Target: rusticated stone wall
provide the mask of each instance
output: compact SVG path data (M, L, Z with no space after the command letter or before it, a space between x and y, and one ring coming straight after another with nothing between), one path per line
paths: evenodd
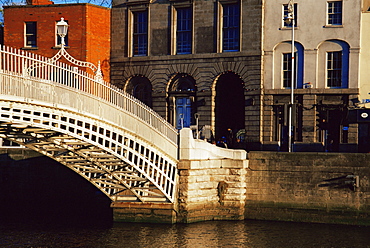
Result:
M289 153L267 152L250 152L248 156L249 160L249 166L246 179L247 183L245 217L252 219L279 220L291 221L370 225L370 154L358 153ZM353 187L352 175L359 178L358 185ZM348 175L348 178L337 179ZM332 181L323 181L330 179Z
M244 210L246 187L246 178L247 160L221 159L216 160L182 160L179 164L179 188L178 211L178 222L183 222L188 223L209 220L240 220L244 219Z
M194 140L190 129L183 128L180 132L180 160L178 166L179 173L178 188L179 193L178 198L178 222L194 222L208 220L239 220L244 219L244 208L246 192L246 177L248 162L246 159L246 152L243 150L234 150L221 148L201 140Z

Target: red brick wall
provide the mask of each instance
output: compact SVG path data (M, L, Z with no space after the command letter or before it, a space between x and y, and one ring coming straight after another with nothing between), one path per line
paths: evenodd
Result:
M104 79L109 81L110 36L110 9L89 4L59 4L57 5L52 4L48 5L4 6L4 45L14 47L21 49L29 49L24 47L24 23L31 21L37 22L37 49L30 49L31 52L48 57L54 56L59 50L54 48L55 45L56 33L55 24L63 17L69 23L68 36L68 46L67 50L70 55L79 60L92 62L97 65L100 60L103 66Z

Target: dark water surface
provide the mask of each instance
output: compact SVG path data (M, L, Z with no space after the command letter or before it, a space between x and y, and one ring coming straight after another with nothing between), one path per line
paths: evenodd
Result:
M150 248L171 247L197 248L208 247L245 247L266 248L295 247L299 248L344 247L370 247L370 227L278 222L248 220L244 221L212 221L199 223L167 225L163 224L112 223L112 210L110 206L110 200L106 197L91 184L69 169L51 160L41 157L17 161L4 154L0 158L0 247L93 247L115 247L135 248L146 247Z
M129 248L150 247L257 247L357 247L370 247L370 227L317 224L280 222L245 220L247 221L211 221L199 223L170 225L164 224L122 223L89 224L31 223L25 223L17 222L0 224L0 247L125 247Z

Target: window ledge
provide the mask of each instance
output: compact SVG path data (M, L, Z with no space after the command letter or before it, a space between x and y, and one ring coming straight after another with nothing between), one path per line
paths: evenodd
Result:
M343 28L343 25L328 25L330 24L323 26L323 28Z
M55 46L53 47L51 48L53 49L61 49L61 46ZM70 46L64 46L65 50L66 49L70 48Z
M22 47L21 50L38 50L38 47Z
M279 30L292 30L292 27L288 27L282 26L284 27L279 28ZM297 26L293 28L296 30L299 30L299 26Z

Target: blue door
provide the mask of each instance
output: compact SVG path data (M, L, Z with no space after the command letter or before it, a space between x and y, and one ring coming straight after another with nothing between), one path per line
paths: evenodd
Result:
M181 97L183 98L176 98L176 127L177 129L181 129L184 127L190 127L191 123L191 102L190 98L186 97Z

